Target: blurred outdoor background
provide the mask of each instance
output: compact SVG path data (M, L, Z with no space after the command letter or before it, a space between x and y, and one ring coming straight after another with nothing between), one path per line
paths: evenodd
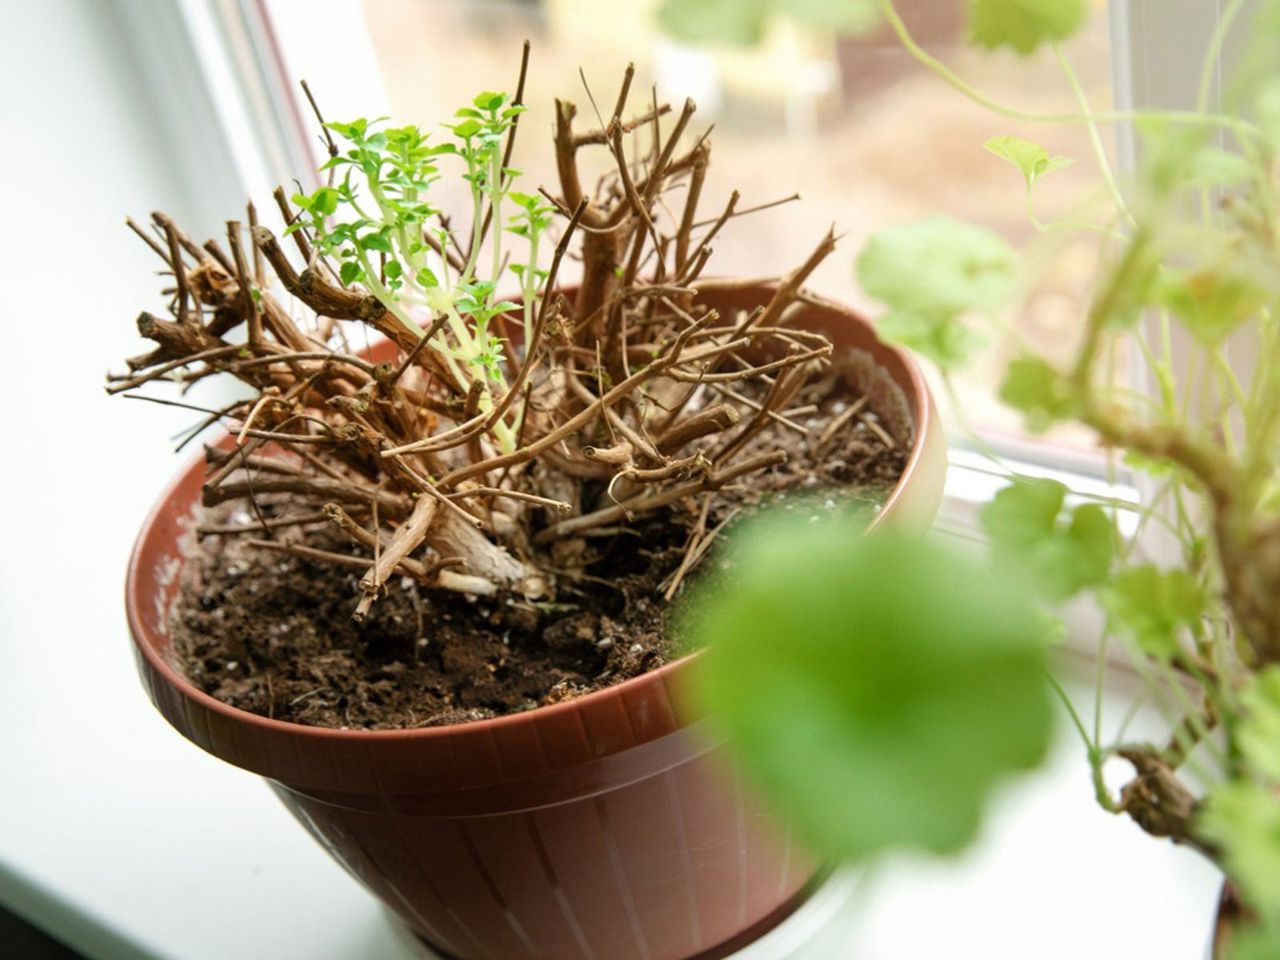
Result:
M532 40L531 73L515 166L554 193L556 180L550 141L556 97L578 104L578 130L599 126L587 90L607 116L626 63L636 63L631 114L642 113L653 91L676 112L686 96L698 104L691 135L714 123L712 164L701 207L711 219L738 188L743 209L800 193L800 200L735 220L719 235L709 273L747 277L779 275L801 261L832 223L844 239L811 281L817 291L874 312L854 281L852 261L866 237L880 227L941 213L987 225L1023 248L1034 239L1039 258L1029 298L1014 322L1029 341L1066 355L1084 311L1082 296L1096 268L1097 234L1064 231L1039 236L1022 209L1023 182L1017 171L982 147L987 138L1014 133L1078 162L1036 185L1036 213L1043 222L1079 219L1101 195L1087 127L1013 122L967 100L917 63L885 25L860 34L816 26L777 15L766 20L758 45L685 45L662 30L658 0L362 0L362 12L389 111L398 122L441 123L480 89L513 89L523 40ZM1029 111L1071 113L1080 109L1064 71L1047 46L1033 57L979 52L964 44L965 4L960 0L907 0L897 5L915 38L979 90L1003 104ZM325 21L288 0L269 3L286 72L307 77L323 106L357 71L341 58L317 56ZM1111 109L1111 49L1106 4L1095 0L1089 25L1063 48L1095 111ZM993 384L1003 363L996 349L956 379L965 413L974 425L997 438L1020 441L1017 418L995 402ZM1064 430L1048 440L1069 456L1081 436ZM1111 127L1103 124L1104 147L1114 155Z

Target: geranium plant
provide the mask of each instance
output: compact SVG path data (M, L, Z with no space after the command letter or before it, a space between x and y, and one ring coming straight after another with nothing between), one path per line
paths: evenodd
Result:
M993 102L916 44L891 2L878 6L907 49L951 87L1011 118L1084 124L1095 148L1092 158L1055 157L1030 140L1000 134L985 147L1015 168L1037 242L1023 257L991 231L942 217L888 228L873 237L856 260L860 285L885 306L879 333L930 357L946 377L990 341L1014 345L998 393L1036 433L1066 422L1085 426L1109 455L1110 471L1140 477L1144 498L1138 507L1072 491L1056 481L1016 475L982 512L991 564L959 559L943 546L813 527L802 510L742 529L731 569L707 586L688 629L710 648L699 693L734 736L744 763L821 849L860 859L904 843L950 853L973 839L985 794L1001 775L1036 764L1049 742L1051 697L1057 696L1082 741L1098 804L1155 836L1193 847L1223 869L1248 918L1223 950L1235 957L1280 956L1280 364L1276 363L1280 290L1276 162L1280 141L1280 4L1261 4L1253 28L1257 48L1232 86L1230 113L1209 110L1207 93L1227 31L1245 5L1227 3L1205 58L1200 110L1096 114L1059 44L1084 23L1084 1L972 0L970 37L977 46L1026 52L1050 46L1079 105L1073 116L1041 116ZM1080 231L1097 235L1101 265L1070 357L1048 356L1026 343L1007 319L1053 238ZM1077 706L1053 677L1049 648L1062 631L1057 611L1083 594L1106 615L1098 650L1097 707ZM1129 740L1124 724L1108 730L1100 709L1107 653L1122 652L1170 715L1167 738L1154 742ZM1043 222L1032 204L1036 182L1073 162L1094 162L1110 212L1069 222ZM1135 123L1141 144L1139 168L1117 174L1098 134L1103 122ZM762 686L789 691L784 707L761 719L750 707ZM1154 390L1129 387L1121 357L1139 357ZM1128 783L1114 792L1103 773L1111 763L1128 765ZM1188 356L1175 356L1174 341L1189 344Z

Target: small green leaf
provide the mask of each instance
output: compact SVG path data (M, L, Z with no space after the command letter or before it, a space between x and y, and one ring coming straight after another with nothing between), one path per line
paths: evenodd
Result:
M1074 160L1064 156L1050 156L1043 147L1028 140L1013 136L1002 136L988 139L984 145L988 151L1010 163L1022 172L1027 190L1031 190L1037 180L1046 174L1072 165Z
M351 260L342 263L339 271L341 282L345 285L349 285L355 281L360 275L361 269L358 263Z
M1245 714L1236 733L1241 750L1252 769L1274 785L1280 786L1280 666L1271 665L1253 678L1241 694L1241 702Z
M974 44L989 49L1008 47L1023 55L1030 54L1043 43L1061 41L1073 35L1085 22L1088 10L1085 0L970 0L970 37Z
M1076 405L1069 387L1060 373L1050 364L1039 357L1024 356L1015 359L1009 363L999 394L1000 399L1009 406L1023 413L1029 430L1035 433L1043 432L1055 423L1074 415Z
M495 110L500 107L507 100L507 94L499 92L491 92L487 91L477 94L473 99L473 105L480 110L489 111Z
M1220 846L1228 876L1238 885L1247 903L1259 912L1264 920L1272 924L1280 923L1280 819L1280 797L1272 790L1247 781L1231 781L1217 785L1210 793L1198 820L1199 834Z
M768 514L741 524L727 540L728 569L700 586L688 612L686 638L707 648L694 670L694 700L728 736L729 747L766 799L787 816L810 847L834 859L862 860L887 849L906 846L953 854L975 838L989 794L1007 775L1039 764L1051 739L1052 711L1045 674L1044 623L1025 594L934 543L881 534L863 535L860 523L816 505Z
M423 267L418 270L415 278L418 285L425 289L436 288L440 286L437 276L428 268Z
M359 238L359 244L364 249L390 254L393 252L390 241L385 232L372 232L366 234Z
M387 278L394 279L400 278L403 272L403 268L399 262L395 260L390 260L385 264L384 273Z
M1113 627L1133 637L1139 648L1147 655L1160 659L1168 659L1177 655L1180 649L1180 631L1196 624L1203 615L1206 605L1205 593L1193 575L1182 569L1161 570L1150 563L1120 570L1099 590L1099 599Z
M477 119L467 119L451 127L454 134L460 138L465 139L475 136L481 130L481 124Z
M999 492L981 513L981 523L991 542L993 559L998 569L1008 573L1025 575L1051 600L1062 600L1103 581L1109 572L1114 553L1114 525L1100 505L1088 503L1064 510L1067 488L1057 481L1038 478L1019 478Z
M360 118L349 122L333 122L325 123L324 126L337 133L345 139L354 142L362 138L369 125L370 121L364 118Z

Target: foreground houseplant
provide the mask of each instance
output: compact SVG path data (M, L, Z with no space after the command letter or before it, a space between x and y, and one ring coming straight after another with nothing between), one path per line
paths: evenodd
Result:
M1280 957L1280 366L1277 362L1280 268L1276 190L1280 127L1280 4L1257 4L1253 51L1228 89L1230 113L1205 109L1224 39L1245 4L1225 4L1219 31L1207 40L1199 111L1108 116L1138 123L1142 160L1129 183L1113 174L1092 114L1059 44L1087 15L1084 2L1037 3L973 0L970 31L976 44L1025 52L1050 44L1081 104L1073 121L1089 126L1111 213L1071 223L1041 223L1030 201L1035 182L1072 162L1019 137L994 137L985 147L1023 175L1027 212L1042 237L1084 230L1100 235L1101 267L1070 358L1043 356L1000 322L1025 268L1004 241L987 231L942 218L891 228L874 236L858 258L858 280L887 307L880 334L929 354L945 373L966 361L984 331L1016 344L999 392L1035 432L1063 422L1083 425L1111 455L1112 473L1136 473L1145 495L1140 508L1074 494L1056 481L1018 476L982 512L993 564L988 571L939 547L878 536L861 541L778 517L740 530L733 570L706 594L691 629L710 646L699 692L737 744L746 767L814 842L859 859L902 844L952 853L974 838L986 795L1000 776L1035 764L1049 745L1051 696L1058 694L1085 746L1097 802L1152 835L1194 848L1223 870L1228 896L1215 955L1240 958ZM1107 735L1101 709L1078 710L1047 670L1061 605L1084 595L1106 616L1098 657L1099 704L1108 649L1118 647L1171 720L1165 741L1139 742L1126 738L1127 721ZM975 101L992 103L915 44L891 2L879 4L891 26L920 62ZM765 725L745 708L763 684L791 691ZM1144 393L1128 387L1122 358L1137 354L1154 389ZM1108 763L1129 776L1117 792L1103 775ZM1027 267L1053 256L1043 244L1028 252ZM996 105L1002 115L1034 120L1047 118ZM835 797L859 796L852 814ZM773 639L785 631L797 641L782 648Z
M330 122L325 183L292 199L276 192L287 240L248 216L252 241L232 222L225 241L197 245L161 214L145 236L173 276L171 320L143 313L138 327L156 346L110 382L114 393L172 379L184 387L213 376L238 379L252 394L204 416L231 429L176 481L142 531L129 573L128 610L143 677L157 706L183 734L223 759L264 775L314 836L428 943L455 957L710 957L750 939L795 905L815 869L734 784L717 775L713 746L671 702L692 658L668 661L664 610L725 527L764 498L810 481L845 502L880 496L876 524L926 525L940 495L943 454L928 392L906 354L880 344L863 321L802 291L805 278L834 245L829 235L801 265L772 284L703 280L715 235L737 214L738 197L701 221L698 207L711 147L704 136L682 145L694 105L674 116L655 99L628 117L631 70L599 129L575 129L573 105L557 102L558 195L517 191L510 158L523 101L524 65L515 97L483 92L457 114L441 144L412 127ZM432 182L452 169L465 178L473 205L468 229L458 230L430 202ZM532 691L524 671L537 650L567 678ZM599 186L584 190L577 160L588 149L610 158ZM558 279L576 246L583 265L578 286ZM303 627L329 646L316 656L296 647ZM333 677L337 656L370 676ZM357 352L367 326L386 338ZM494 653L470 666L483 638Z

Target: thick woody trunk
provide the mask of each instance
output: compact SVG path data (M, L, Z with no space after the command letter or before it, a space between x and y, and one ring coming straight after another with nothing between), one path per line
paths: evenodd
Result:
M605 308L617 291L622 263L623 248L627 233L623 227L606 232L588 232L584 234L583 245L584 270L582 283L575 305L577 334L576 339L579 344L590 346L603 341L607 312Z
M502 547L492 542L475 526L468 523L452 511L446 510L433 523L426 536L426 541L442 558L459 557L464 561L463 570L468 574L488 581L502 589L514 590L531 599L544 595L547 589L545 578L534 568L523 562Z

